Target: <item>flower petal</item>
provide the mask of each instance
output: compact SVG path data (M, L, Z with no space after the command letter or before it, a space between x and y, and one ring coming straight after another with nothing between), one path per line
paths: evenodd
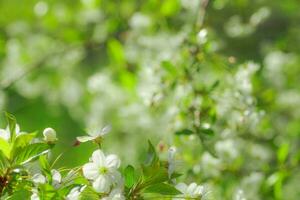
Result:
M195 193L195 192L197 188L197 184L195 183L191 183L188 187L186 191L188 195L189 194L191 196L197 195Z
M62 179L60 172L54 169L51 170L52 178L53 182L56 183L61 183L61 179Z
M176 185L176 189L177 189L181 192L185 194L187 189L187 185L184 183L179 183Z
M95 137L89 136L80 136L76 138L79 142L85 142L90 141L95 139Z
M93 163L88 163L84 165L82 169L84 177L88 178L86 179L94 180L98 178L99 174L99 168L97 164Z
M100 150L97 150L93 152L92 157L92 161L98 165L99 166L104 166L105 164L105 157L104 153Z
M101 136L105 135L111 131L111 127L112 126L108 125L104 127L103 127L99 135Z
M112 155L108 155L106 158L105 165L106 166L109 168L111 168L116 169L120 167L121 162L119 158L117 158L119 157L113 154L110 154Z
M96 191L100 193L108 193L110 189L111 185L111 181L109 177L104 175L100 175L93 183L93 187L95 190Z

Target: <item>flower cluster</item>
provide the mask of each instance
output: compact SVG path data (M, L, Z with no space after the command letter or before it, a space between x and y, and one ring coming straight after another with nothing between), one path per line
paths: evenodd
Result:
M168 152L167 161L161 160L160 155L156 153L156 149L149 141L149 147L145 162L138 168L129 165L122 169L120 158L114 154L105 155L102 145L104 135L108 132L109 128L105 128L96 134L89 134L89 136L84 136L77 138L82 142L93 141L96 145L97 149L93 152L88 162L72 169L54 168L58 159L60 159L63 154L51 162L50 152L57 142L56 131L52 128L46 128L43 132L43 139L40 139L36 133L31 133L21 132L13 115L7 114L8 124L8 128L0 130L0 141L2 145L0 147L0 190L0 196L6 199L27 199L34 200L55 199L78 200L83 199L100 200L131 200L161 198L174 199L199 199L204 200L206 192L203 186L192 183L188 185L181 183L176 184L177 179L180 175L176 172L177 168L176 151L176 147L169 147Z

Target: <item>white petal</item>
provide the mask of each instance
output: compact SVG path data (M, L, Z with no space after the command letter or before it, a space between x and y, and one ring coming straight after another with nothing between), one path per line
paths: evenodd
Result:
M44 184L46 181L46 179L42 174L38 173L36 174L34 174L32 178L32 181L37 184Z
M84 165L82 169L84 177L86 177L88 179L93 180L97 179L97 178L99 175L99 168L97 164L93 163L88 163Z
M10 133L6 130L4 129L0 129L0 137L7 141L8 141L10 137Z
M98 165L99 166L105 166L105 161L106 159L104 154L101 150L97 150L93 152L92 157L92 161Z
M66 197L66 200L79 200L79 197L81 193L80 191L80 187L76 186L78 187L74 187L69 193Z
M110 173L111 178L114 185L114 187L116 187L123 188L124 184L124 181L122 176L120 172L119 171L115 171L112 173Z
M93 187L95 190L96 191L100 193L108 193L110 189L111 185L111 181L109 177L104 175L100 175L93 183Z
M38 195L39 194L34 193L32 194L30 199L33 200L40 200L40 199Z
M198 186L197 187L194 192L195 195L203 195L204 193L204 186L200 185Z
M188 194L192 196L195 194L195 191L197 187L197 184L195 183L191 183L188 187L186 191L187 193Z
M181 192L185 194L187 190L187 185L184 183L180 183L176 185L176 189L177 189Z
M91 141L95 139L95 137L89 136L80 136L76 138L79 142L84 142Z
M53 182L56 183L61 183L61 177L62 179L60 172L54 169L51 170L52 178Z
M119 157L113 154L110 154L112 155L108 155L106 158L105 165L106 166L109 168L111 168L116 169L120 167L121 162L119 158L117 158Z
M111 127L112 126L108 125L103 128L102 129L100 134L101 136L105 135L111 131Z

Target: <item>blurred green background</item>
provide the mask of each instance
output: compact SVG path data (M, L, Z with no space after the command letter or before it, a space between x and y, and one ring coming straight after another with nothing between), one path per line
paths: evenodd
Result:
M15 114L22 131L40 131L47 127L54 127L60 140L54 153L66 152L57 165L71 167L85 163L95 147L87 143L73 148L76 136L84 135L88 127L102 127L111 123L112 131L105 139L104 147L107 152L114 152L122 158L123 164L139 162L145 152L148 138L157 144L162 156L166 153L168 146L175 145L178 150L179 169L183 171L185 180L207 184L211 190L211 199L238 199L241 191L250 199L299 199L300 169L299 165L300 155L300 13L300 4L298 0L143 0L95 0L35 1L1 0L0 8L0 110ZM1 120L2 127L6 126L5 121Z

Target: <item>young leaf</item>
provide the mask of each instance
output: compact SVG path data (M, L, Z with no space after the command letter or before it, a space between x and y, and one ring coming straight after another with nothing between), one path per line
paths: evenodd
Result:
M169 184L163 183L159 183L157 184L151 185L145 188L144 193L155 193L165 195L177 195L182 193L179 191L173 186Z
M11 148L8 142L2 138L0 136L0 151L2 151L5 156L8 157L9 157Z
M0 151L0 175L2 175L2 171L6 169L9 164L8 160L2 151Z
M13 146L15 148L25 147L26 145L30 144L30 143L35 136L36 136L36 132L32 133L28 133L20 134L16 139Z
M169 179L167 169L162 167L158 167L160 168L153 166L155 167L149 167L143 168L143 179L144 177L143 183L143 187L146 187L154 184L161 183L162 183L168 180Z
M23 147L25 148L20 148L15 151L13 155L13 159L15 164L24 164L36 158L41 155L45 154L50 150L50 146L44 143L36 143Z
M146 166L156 165L159 161L159 159L157 155L154 147L150 141L148 141L148 145L149 145L147 154L146 163L145 161Z
M96 200L100 199L98 194L94 191L94 189L88 186L81 192L80 196L80 200Z
M192 135L194 132L192 130L186 129L181 129L183 130L176 131L175 134L178 135Z
M23 189L21 190L19 190L13 193L14 194L6 199L9 200L17 200L26 199L30 199L31 194L32 193L27 190Z
M125 168L124 172L125 184L125 186L129 188L133 186L135 182L135 173L134 169L135 170L133 166L129 165Z
M15 117L11 114L6 112L5 115L8 123L10 134L10 141L13 142L16 136L16 131L15 133L16 127L16 121Z

